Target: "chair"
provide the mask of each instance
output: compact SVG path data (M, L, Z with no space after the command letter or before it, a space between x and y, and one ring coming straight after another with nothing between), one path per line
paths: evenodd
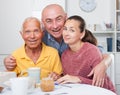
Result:
M115 71L114 67L115 69L114 62L114 55L112 54L110 54L111 58L112 58L112 62L108 69L107 68L107 73L114 85L115 85Z

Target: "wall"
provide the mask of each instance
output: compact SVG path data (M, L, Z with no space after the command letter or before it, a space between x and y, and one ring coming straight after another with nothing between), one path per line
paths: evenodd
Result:
M109 21L114 23L114 16L113 18L114 14L113 16L114 12L113 14L114 10L114 2L115 4L114 0L96 0L97 6L95 10L91 12L87 13L88 12L84 12L80 9L79 5L80 1L79 3L80 0L75 0L74 4L73 1L74 0L67 0L67 10L68 16L75 15L79 15L83 17L87 22L87 24L99 24L104 22ZM111 9L112 6L112 11Z
M32 16L34 16L41 20L41 15L40 15L43 8L49 4L57 4L61 5L66 11L66 7L65 2L67 1L63 0L33 0L33 7Z
M31 1L29 0L0 0L0 46L1 44L0 50L0 54L9 54L15 49L20 46L23 42L20 36L20 33L19 33L21 26L21 24L25 18L31 15ZM27 7L26 5L27 3Z

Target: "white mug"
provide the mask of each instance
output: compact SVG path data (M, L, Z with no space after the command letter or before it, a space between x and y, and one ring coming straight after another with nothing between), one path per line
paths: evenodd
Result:
M40 68L36 67L31 67L26 70L23 70L20 75L21 76L23 76L24 73L28 73L28 76L33 79L34 79L35 83L39 83L40 81Z
M12 95L27 95L28 91L29 78L27 77L17 77L15 78L11 78L10 81L11 85Z
M39 83L40 81L40 68L34 67L30 67L32 68L28 68L27 73L28 71L28 76L34 79L36 83Z

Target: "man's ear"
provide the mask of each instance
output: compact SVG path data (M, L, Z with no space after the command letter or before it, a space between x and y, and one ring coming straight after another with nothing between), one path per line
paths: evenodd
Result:
M68 17L66 12L65 15L66 20Z
M23 39L23 32L21 31L19 31L21 36L22 36Z
M41 26L42 31L45 31L44 23L42 21Z
M22 37L22 34L23 36L22 31L19 31Z

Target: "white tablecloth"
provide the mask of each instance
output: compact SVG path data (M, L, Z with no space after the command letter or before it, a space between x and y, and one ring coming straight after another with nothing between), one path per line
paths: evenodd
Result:
M66 84L64 85L69 86L71 87L66 87L61 85L57 85L55 86L55 90L50 92L42 92L40 88L37 88L32 91L29 92L28 95L116 95L116 94L109 90L102 88L94 86L83 84ZM1 95L12 95L12 92L9 87L8 89L6 89L1 93L0 94Z

